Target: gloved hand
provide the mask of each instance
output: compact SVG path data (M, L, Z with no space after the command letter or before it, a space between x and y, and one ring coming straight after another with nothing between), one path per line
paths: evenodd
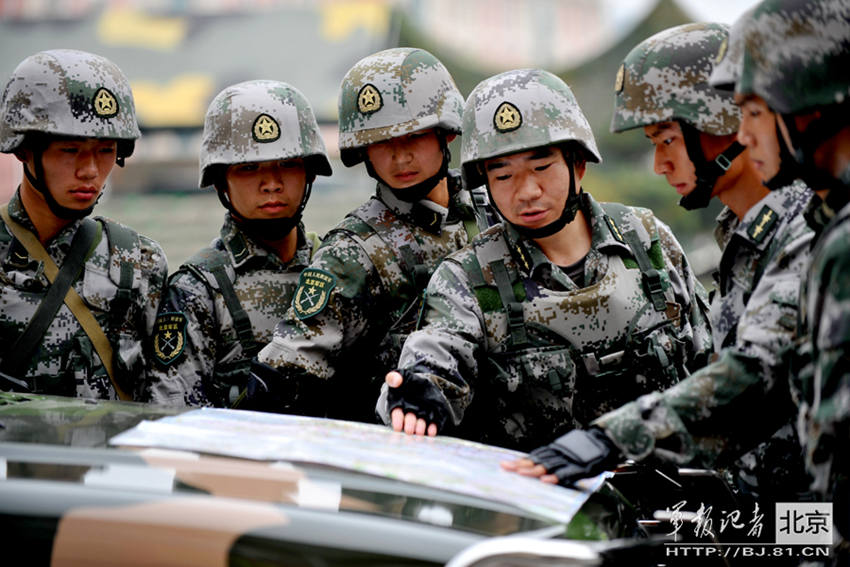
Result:
M302 370L280 369L261 362L255 357L251 362L250 377L243 392L233 407L270 412L317 416L325 416L327 404L327 382Z
M587 430L572 430L549 444L534 450L529 454L529 458L536 463L546 468L548 474L554 474L558 479L558 483L564 486L569 486L579 479L590 477L615 466L623 458L619 450L601 428L592 428Z
M250 376L245 387L236 400L231 403L233 408L275 412L285 412L292 401L292 388L287 386L286 377L274 367L260 362L255 357L251 362Z
M402 383L396 387L389 387L387 391L387 412L391 413L396 408L401 408L404 414L412 413L425 420L427 424L435 424L439 432L443 431L450 418L449 413L446 407L446 402L437 386L429 380L419 377L409 369L400 369L395 371L402 375Z

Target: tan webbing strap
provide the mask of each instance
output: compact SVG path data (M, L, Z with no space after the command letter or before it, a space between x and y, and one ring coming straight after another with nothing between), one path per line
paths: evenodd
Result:
M75 289L71 287L64 298L64 302L77 319L84 331L91 341L106 370L112 384L120 400L133 400L119 386L114 376L113 357L113 351L111 345L102 328ZM0 215L13 235L21 242L29 254L35 259L43 263L45 275L52 284L58 273L59 269L35 235L25 227L13 220L8 213L8 205L3 205L0 209Z

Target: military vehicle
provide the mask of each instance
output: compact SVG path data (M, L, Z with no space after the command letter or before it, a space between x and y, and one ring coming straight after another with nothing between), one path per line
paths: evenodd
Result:
M448 437L410 437L377 425L247 411L205 408L178 410L130 402L105 401L0 392L0 536L7 554L25 558L26 565L367 565L382 566L469 565L656 565L665 523L635 508L617 485L639 495L646 487L663 491L673 486L656 470L647 485L640 468L628 467L586 481L581 490L549 485L500 470L498 462L518 455L512 451Z

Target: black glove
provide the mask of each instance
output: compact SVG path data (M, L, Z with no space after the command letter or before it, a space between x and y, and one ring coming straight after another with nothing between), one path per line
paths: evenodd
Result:
M250 375L245 387L233 404L233 408L275 412L286 412L293 400L294 392L284 375L274 367L260 362L255 357L251 362Z
M543 466L549 474L554 474L558 479L558 483L564 486L569 486L579 479L593 476L618 464L622 457L619 450L603 431L597 427L586 430L572 430L549 444L536 449L529 454L529 458L536 463Z
M390 414L394 408L400 407L405 414L413 413L427 422L436 424L438 432L442 433L449 419L449 413L446 407L446 403L439 388L428 379L419 377L413 372L407 369L403 370L395 370L403 376L402 384L398 387L388 387L387 398L387 410Z
M324 416L327 404L327 382L300 369L281 369L259 362L255 357L251 362L250 376L243 393L232 407L262 411L315 416Z

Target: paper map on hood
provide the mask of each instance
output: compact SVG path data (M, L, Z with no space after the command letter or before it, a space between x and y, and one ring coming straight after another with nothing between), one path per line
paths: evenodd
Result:
M112 445L166 448L259 460L317 463L413 483L512 505L527 512L561 522L569 522L594 490L602 484L605 474L581 482L586 492L550 485L501 470L499 461L515 459L523 453L449 437L416 437L394 432L387 427L353 422L256 412L203 408L153 421L146 421L110 439Z

